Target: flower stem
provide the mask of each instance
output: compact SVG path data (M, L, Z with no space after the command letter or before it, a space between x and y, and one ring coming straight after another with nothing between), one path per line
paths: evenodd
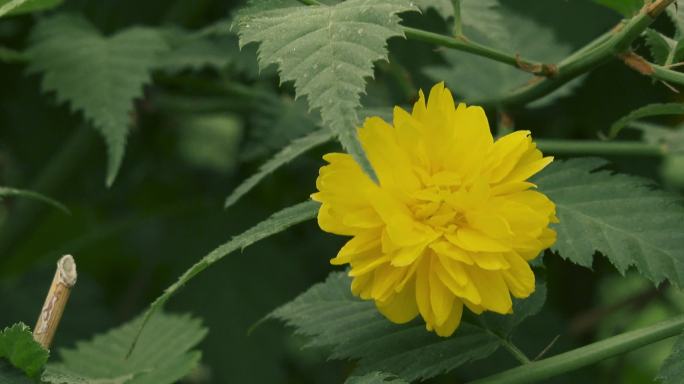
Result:
M684 314L674 318L646 327L633 331L624 333L580 348L538 361L533 362L469 383L472 384L517 384L538 382L542 380L592 364L639 348L679 334L684 330Z
M667 150L663 147L659 145L637 141L613 141L591 140L575 140L553 139L536 139L535 141L541 152L558 155L587 155L638 156L662 156L667 154Z

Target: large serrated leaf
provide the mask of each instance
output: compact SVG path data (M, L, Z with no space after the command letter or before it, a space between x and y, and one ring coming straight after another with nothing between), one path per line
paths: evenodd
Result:
M128 347L135 337L141 322L141 317L85 342L78 342L75 349L62 349L58 352L63 362L48 365L44 380L54 383L71 383L90 382L140 384L172 384L183 378L197 366L200 356L199 351L191 351L207 335L207 330L202 326L201 321L188 315L173 315L158 313L149 320L150 325L140 336L138 347L127 357Z
M254 174L241 183L227 198L224 207L227 208L235 203L253 188L264 178L292 160L311 149L328 141L333 137L329 130L318 130L300 138L294 140L266 162L260 166L258 172Z
M68 102L74 111L81 111L85 117L104 136L108 151L107 185L112 184L121 165L124 154L127 137L134 109L133 101L142 95L143 85L150 81L150 71L158 61L158 55L167 49L166 42L156 30L141 28L126 29L110 37L105 37L83 18L70 15L58 15L40 22L32 32L30 46L27 52L30 72L43 74L42 87L44 91L55 91L59 102Z
M289 7L274 9L256 3L241 12L236 22L241 46L251 43L259 42L259 62L262 69L273 64L277 64L282 82L293 81L298 96L306 96L312 109L320 109L323 123L334 132L347 151L353 155L364 167L368 173L373 173L355 136L358 123L357 109L360 105L360 96L365 91L366 78L373 76L373 62L387 59L387 39L403 35L397 13L416 9L409 0L351 0L333 5Z
M565 161L555 161L533 180L542 192L555 202L560 223L554 225L559 237L553 248L562 257L582 266L592 266L594 252L599 252L607 257L622 274L632 265L644 276L656 283L666 279L679 286L684 286L684 210L679 197L653 188L650 181L637 177L600 170L608 162L595 158L582 158Z
M180 289L197 275L213 264L234 251L243 249L263 239L281 232L294 225L315 217L319 208L319 202L307 201L284 209L272 215L267 219L259 223L241 234L234 237L205 256L191 267L173 284L165 289L164 293L157 298L149 307L138 329L140 333L148 324L150 318ZM131 351L135 351L138 340L137 336L131 342Z
M657 380L665 384L681 384L682 380L684 377L684 333L678 337L678 338L674 345L670 354L663 363L658 373Z
M35 341L29 327L22 323L18 323L4 329L0 334L0 359L6 359L13 366L25 373L29 378L35 378L39 375L48 359L49 352Z
M497 333L498 329L487 328L487 322L464 320L452 337L443 338L425 330L425 323L417 321L402 325L393 324L382 316L371 301L363 301L353 296L350 290L351 280L344 273L336 272L330 275L325 282L317 284L291 302L275 310L269 317L279 319L296 328L296 333L311 337L308 347L324 347L331 350L331 358L360 360L354 374L363 375L378 371L391 373L409 381L429 378L454 369L468 362L486 357L498 349L501 342L507 335ZM525 300L515 302L513 315L507 316L517 323L531 314L521 305ZM499 325L493 318L489 320Z
M680 103L656 103L654 104L650 104L635 110L624 116L611 125L609 132L609 137L613 138L617 136L624 127L633 121L647 117L666 115L675 115L684 114L684 104Z

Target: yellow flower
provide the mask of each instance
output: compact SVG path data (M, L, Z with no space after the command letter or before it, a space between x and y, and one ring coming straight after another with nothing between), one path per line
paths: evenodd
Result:
M322 167L316 183L318 191L311 198L322 203L317 221L324 231L352 237L330 262L335 265L349 264L353 293L363 299L374 300L380 312L394 323L406 323L420 314L429 330L441 336L450 336L459 325L464 305L476 315L488 310L505 315L512 312L511 296L524 299L535 290L535 277L528 263L555 242L556 233L547 226L556 221L554 204L526 180L549 164L554 159L543 156L531 139L529 131L517 131L494 141L483 109L477 106L455 105L451 93L442 83L433 86L426 104L422 90L411 114L395 106L392 126L378 117L368 118L358 132L359 138L379 181L379 185L374 183L348 154L330 153L323 157L330 164Z

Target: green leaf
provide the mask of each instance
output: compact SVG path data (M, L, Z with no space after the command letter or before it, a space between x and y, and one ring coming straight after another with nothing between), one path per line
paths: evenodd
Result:
M0 358L0 383L5 384L35 384L35 381L29 378L21 371L10 364L4 359Z
M403 36L397 13L416 9L409 0L349 0L332 6L303 6L264 10L258 2L253 2L257 8L248 8L242 11L236 20L241 46L259 41L259 64L262 69L272 64L277 64L282 82L294 81L297 96L306 96L312 109L320 109L323 123L334 132L346 150L358 160L370 175L372 170L355 135L358 122L357 110L360 105L360 96L365 90L366 79L373 76L373 62L387 59L387 39L396 36Z
M227 255L237 250L243 250L247 247L261 240L281 232L294 225L315 217L319 208L319 202L307 201L284 209L278 212L210 252L190 268L173 284L165 289L164 293L151 304L138 328L139 332L144 330L150 319L165 303L187 283L204 270ZM135 351L138 337L131 341L131 351Z
M684 0L675 0L675 6L671 6L667 8L666 12L672 21L674 25L675 29L675 40L681 40L684 36L684 9L683 11L684 4ZM631 1L637 1L633 0Z
M201 356L200 352L192 351L207 334L207 329L203 327L200 320L187 315L175 315L158 313L149 319L149 325L140 336L137 348L131 355L127 356L127 347L134 339L142 321L141 317L87 341L77 342L75 349L60 349L61 363L49 364L43 379L52 383L78 383L82 382L142 384L169 384L177 382L197 367Z
M10 197L15 196L33 199L45 203L54 207L68 214L70 213L69 209L61 203L55 200L38 193L30 191L12 188L4 187L0 186L0 200L5 197Z
M444 81L454 93L461 96L468 101L475 101L484 99L491 100L501 98L510 92L534 79L534 76L511 66L464 52L453 50L442 51L447 65L433 65L425 67L424 72L433 82ZM507 15L499 25L507 32L508 38L504 39L484 39L486 43L503 51L516 53L528 59L546 63L554 63L567 56L571 51L570 46L559 41L555 38L553 30L530 19L517 14L511 10L506 10ZM575 83L572 82L534 104L540 105L571 92ZM464 25L467 21L466 16L463 16Z
M61 372L49 366L41 377L42 382L52 384L124 384L129 382L136 377L134 374L129 374L114 378L96 379L82 376L66 372Z
M632 111L627 115L621 118L611 125L608 135L611 138L615 138L624 127L631 122L642 118L647 117L666 115L675 115L684 114L684 104L680 103L663 103L661 104L658 103L654 104L650 104Z
M35 341L29 327L22 323L18 323L4 329L0 334L0 359L5 358L15 367L22 371L30 378L35 378L39 375L48 359L49 352Z
M331 131L322 129L313 132L305 136L292 141L291 143L262 165L257 172L241 183L227 198L224 207L227 208L231 206L258 184L261 180L281 167L309 150L330 140L332 137Z
M644 0L593 0L597 3L605 6L614 10L618 12L624 16L629 17L633 15L638 11L644 6Z
M76 16L59 15L40 22L32 32L30 46L27 51L30 72L43 72L42 87L44 91L56 91L58 102L69 102L74 111L82 111L85 117L104 136L108 151L107 186L112 184L120 167L124 154L127 137L134 109L133 101L142 95L142 86L150 81L150 71L158 61L159 54L167 49L166 42L156 30L141 28L129 28L109 37L102 36L88 21Z
M345 384L408 384L408 382L404 380L387 373L377 371L361 376L355 376L348 378L345 382Z
M666 63L672 49L674 49L676 42L653 29L650 28L645 31L645 39L655 63L662 65Z
M325 282L317 284L291 302L275 310L269 317L279 319L296 328L296 333L311 337L308 347L324 347L331 350L331 359L359 359L356 374L361 375L378 371L391 373L409 381L426 379L454 369L468 362L484 358L496 351L507 336L487 327L487 323L478 321L477 317L470 320L465 318L454 335L448 338L443 338L425 330L425 324L418 319L408 324L400 325L391 323L380 314L372 301L363 301L353 296L350 291L351 279L341 272L335 272L330 275ZM525 300L514 302L514 315L509 316L515 324L530 315L521 305Z
M559 237L553 248L562 257L580 265L590 267L595 252L601 252L623 275L630 266L634 266L644 276L657 284L665 279L679 286L684 286L684 210L678 197L663 191L653 189L652 182L642 178L600 170L608 162L595 158L583 158L564 161L556 161L544 170L534 181L542 192L555 202L560 223L554 225Z
M684 334L681 334L675 343L670 354L664 362L659 371L656 380L666 384L680 384L684 375Z
M64 0L0 0L0 17L7 16L16 15L46 10L56 7L61 4Z

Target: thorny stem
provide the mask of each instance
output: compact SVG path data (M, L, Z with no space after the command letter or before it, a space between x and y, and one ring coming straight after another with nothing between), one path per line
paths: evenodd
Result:
M630 45L674 0L656 0L645 5L635 16L622 22L610 31L600 36L556 65L539 63L524 59L518 55L514 56L484 45L473 42L462 36L452 37L409 27L402 27L407 38L418 40L474 54L510 65L538 76L526 85L511 92L502 98L487 100L474 101L473 104L492 104L501 106L522 105L547 95L571 80L609 61L612 57L621 53L628 49ZM684 81L678 73L663 67L657 69L658 75L672 82L680 82ZM318 0L299 0L302 4L311 5L322 5Z
M543 76L547 76L551 77L555 76L556 70L555 65L536 62L521 58L520 55L512 55L498 50L472 41L463 36L452 37L419 29L408 27L402 27L407 38L429 43L470 53L510 65L524 71Z
M628 52L620 55L619 56L627 66L643 75L652 77L654 79L662 81L667 84L672 83L684 85L684 73L673 70L666 67L651 63L642 57L632 52Z
M491 104L503 106L521 105L545 96L571 80L609 61L612 57L621 53L628 49L630 45L662 12L668 6L675 0L656 0L644 6L634 17L623 22L606 34L602 35L577 52L569 56L558 64L555 75L551 77L537 77L527 85L520 88L499 99L474 101L473 104Z

